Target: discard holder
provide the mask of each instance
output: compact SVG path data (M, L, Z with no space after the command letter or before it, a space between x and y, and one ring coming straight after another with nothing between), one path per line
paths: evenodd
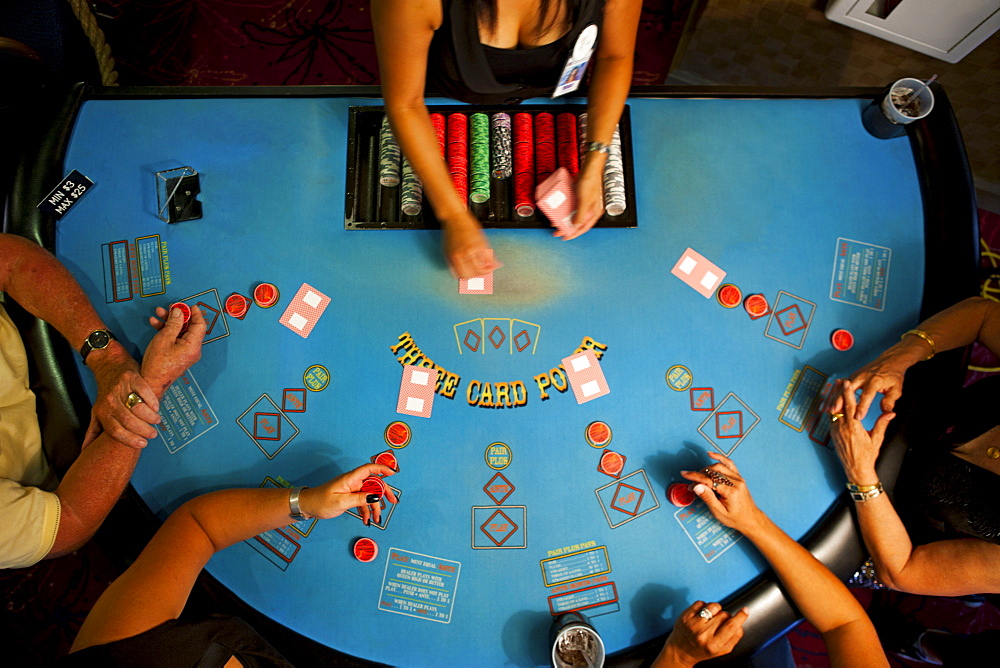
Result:
M602 640L590 622L589 617L578 611L571 611L560 615L554 619L550 628L551 660L553 668L603 668L605 661L605 648Z
M198 219L202 218L202 203L196 198L200 193L200 180L198 172L188 166L156 173L156 182L158 209L157 214L160 219L168 223L174 223Z

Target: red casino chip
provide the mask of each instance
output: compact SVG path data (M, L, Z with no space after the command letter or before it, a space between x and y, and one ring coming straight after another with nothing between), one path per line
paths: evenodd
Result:
M384 495L385 491L385 484L381 478L376 476L368 476L361 484L360 491L367 494L373 494Z
M750 294L744 301L744 307L747 313L754 319L762 317L768 314L770 310L767 300L762 294Z
M353 555L360 561L366 563L373 561L377 557L378 551L378 547L373 539L365 537L357 539L353 546Z
M384 432L384 439L389 446L393 448L403 448L410 442L411 436L411 431L406 423L399 421L394 421L388 425Z
M678 507L687 507L693 503L697 496L692 490L690 485L682 483L673 483L667 489L667 497L670 503Z
M250 306L253 302L246 297L237 293L233 293L226 299L225 306L226 313L230 316L242 320L247 314Z
M831 343L834 348L839 351L846 351L852 348L854 344L854 337L852 333L845 329L836 329L831 336Z
M601 472L616 478L620 475L624 467L626 458L622 455L616 452L608 450L603 453L600 462L598 469Z
M612 431L607 423L600 421L595 421L588 425L585 432L585 437L588 444L594 447L601 448L605 447L611 442L612 436Z
M263 308L268 308L275 305L279 298L279 292L277 287L271 283L262 283L255 287L253 294L254 303Z
M442 157L445 157L445 152L446 122L443 114L439 113L430 113L430 119L434 128Z
M181 311L183 320L182 325L182 331L187 328L189 322L191 317L191 309L185 302L176 302L169 307L168 312L176 308Z
M372 458L371 461L376 464L380 464L388 467L397 472L399 471L397 458L395 456L391 451L386 451L380 453Z
M716 295L717 301L723 306L730 309L739 306L743 299L741 289L733 284L724 284L718 288Z

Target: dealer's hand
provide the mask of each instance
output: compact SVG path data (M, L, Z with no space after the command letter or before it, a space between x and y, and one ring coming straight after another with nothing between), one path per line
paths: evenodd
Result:
M465 279L487 274L502 267L501 263L494 259L485 234L481 226L467 211L463 211L453 221L442 221L444 251L446 259L452 272L457 278Z
M855 393L857 386L846 380L839 380L835 390L840 396L842 410L832 416L838 418L831 423L830 433L849 482L859 485L875 484L878 480L875 465L889 422L895 417L895 413L887 412L880 415L871 431L867 431L856 416L857 412Z
M581 236L592 228L604 213L603 178L603 168L604 160L595 156L607 157L603 153L589 152L585 158L584 164L578 175L574 189L577 203L577 208L572 221L574 229L568 232L555 231L554 236L569 240Z
M652 668L676 668L693 666L700 662L730 653L743 636L743 626L749 615L749 609L745 607L731 617L718 602L706 603L697 600L678 617L661 653L653 663Z

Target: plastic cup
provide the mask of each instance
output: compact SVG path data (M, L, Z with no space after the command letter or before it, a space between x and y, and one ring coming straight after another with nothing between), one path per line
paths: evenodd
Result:
M933 109L934 103L933 93L929 86L925 86L922 80L911 78L904 78L895 82L864 108L862 115L863 125L869 133L878 138L887 139L905 135L905 126L914 121L922 119L929 115ZM921 91L914 96L913 91Z
M551 659L553 668L572 668L593 666L593 668L603 668L605 660L605 648L603 642L589 621L587 616L579 612L569 612L561 615L554 620L550 632L551 647L552 647ZM574 637L578 639L582 636L586 636L592 652L585 660L579 652L566 652L564 640ZM569 662L563 660L563 656L574 656L575 661Z

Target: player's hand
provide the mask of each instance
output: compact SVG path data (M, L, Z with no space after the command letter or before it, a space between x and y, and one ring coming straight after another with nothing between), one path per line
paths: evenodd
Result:
M465 279L483 275L500 268L502 264L495 260L482 227L467 211L461 217L448 223L442 223L445 256L453 275L461 279Z
M377 475L385 477L394 475L395 471L390 467L380 464L368 463L341 475L317 487L305 489L300 493L300 507L302 512L310 516L325 519L336 517L351 508L357 507L366 526L374 516L376 523L380 522L380 502L368 503L368 493L360 491L363 481L370 476ZM392 503L399 502L387 484L385 490L385 498Z
M201 357L201 349L207 327L202 311L198 306L191 306L191 315L187 329L183 331L183 316L180 309L173 309L168 313L162 306L156 309L157 317L150 317L149 322L158 332L147 347L142 366L142 375L160 396L172 383Z
M572 221L574 229L568 232L556 230L553 235L568 240L581 236L592 228L604 213L603 180L603 161L591 159L589 154L583 168L578 174L575 189L577 208Z
M681 471L683 477L697 484L692 489L705 503L716 519L724 525L745 534L760 524L764 516L755 503L744 480L732 460L718 453L711 452L707 454L717 462L699 471Z
M883 352L880 356L852 374L849 379L856 390L861 389L861 397L857 404L854 415L859 420L864 419L877 394L882 393L880 406L883 413L891 412L902 393L905 373L912 364L921 359L925 351L913 345L912 341L904 340ZM844 411L842 395L833 394L826 410L832 414ZM917 357L912 353L916 349ZM916 337L905 337L910 340Z
M693 666L700 662L730 653L743 636L743 626L749 615L749 609L745 607L732 616L722 610L720 603L706 603L697 600L678 617L662 651L651 668L668 668ZM711 613L711 617L707 618L699 614L705 608Z
M84 441L85 446L103 431L112 438L126 445L136 448L145 448L148 439L157 437L157 430L151 425L159 423L158 400L153 388L141 374L139 366L120 344L114 343L98 355L88 356L88 367L92 369L97 383L97 396L93 406L91 423ZM130 409L126 402L132 393L139 395L145 403L139 404Z
M871 431L866 430L856 415L855 386L850 381L840 380L835 388L841 398L843 416L831 423L830 433L848 480L854 484L863 485L875 484L878 480L875 465L889 422L895 417L895 413L887 412L880 415Z

